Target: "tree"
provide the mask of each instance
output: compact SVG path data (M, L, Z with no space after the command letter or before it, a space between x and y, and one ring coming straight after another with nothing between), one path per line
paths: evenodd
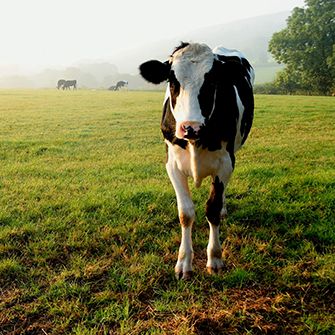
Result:
M318 92L324 94L328 94L335 89L335 5L334 0L305 0L305 8L295 8L287 21L287 27L281 31L274 34L269 44L269 50L275 59L280 63L286 64L286 68L283 71L277 78L277 83L292 87L292 81L294 81L294 87L299 89Z

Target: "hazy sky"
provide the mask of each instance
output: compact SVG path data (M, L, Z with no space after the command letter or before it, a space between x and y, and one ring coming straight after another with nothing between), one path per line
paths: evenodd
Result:
M70 65L75 62L87 59L109 59L117 52L162 39L176 36L179 32L191 31L198 28L281 11L290 10L297 6L301 7L305 4L303 0L172 0L165 1L155 0L40 0L0 0L0 71L4 71L4 65L18 64L22 68L33 68L49 66Z

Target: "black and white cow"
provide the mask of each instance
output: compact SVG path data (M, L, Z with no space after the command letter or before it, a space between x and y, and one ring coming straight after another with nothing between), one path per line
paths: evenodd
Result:
M115 91L117 91L124 87L127 87L128 85L128 81L120 80L122 81L118 81L117 84L109 87L108 90Z
M128 85L128 81L122 80L120 81L118 81L116 85L115 90L118 90L122 88L123 87L129 86Z
M243 144L247 138L252 124L254 107L253 92L254 71L250 64L239 51L218 47L212 50L206 45L194 43L182 43L164 63L157 60L151 60L140 65L140 73L147 81L157 84L167 80L168 84L164 101L161 128L167 147L168 156L166 166L169 177L175 190L182 233L181 245L175 270L177 278L188 279L192 274L193 249L191 232L195 217L195 212L188 185L188 177L193 178L196 187L200 186L203 179L210 175L212 182L209 199L206 204L206 216L209 223L209 242L207 248L207 268L209 273L218 272L223 266L221 245L219 239L219 223L227 215L224 192L235 165L235 153Z

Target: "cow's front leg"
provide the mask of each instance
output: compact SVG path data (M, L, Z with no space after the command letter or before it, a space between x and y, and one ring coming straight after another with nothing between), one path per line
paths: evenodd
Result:
M193 270L192 265L193 258L192 235L192 228L195 218L194 206L191 198L187 180L187 177L178 169L177 165L170 161L167 164L167 171L175 191L177 200L179 218L181 226L182 234L177 263L175 267L175 274L178 279L189 279L192 275Z
M209 242L207 248L207 271L210 273L218 273L223 267L221 244L219 238L219 227L220 223L227 215L224 192L233 170L233 165L229 156L227 154L224 159L225 162L224 167L219 176L215 176L211 185L210 196L206 204L206 214L210 229L209 238Z

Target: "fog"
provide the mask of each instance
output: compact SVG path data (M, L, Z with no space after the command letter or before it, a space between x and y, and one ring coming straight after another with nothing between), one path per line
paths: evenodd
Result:
M1 0L0 29L1 52L0 57L0 87L55 87L55 78L76 78L82 87L104 87L112 84L119 79L130 79L133 83L138 80L135 68L121 63L122 59L129 58L134 51L164 40L172 41L176 40L185 33L246 18L284 11L290 11L297 6L303 6L304 0L237 0L233 2L225 0L201 1L183 1L171 0L167 2L156 0L143 0L139 2L127 0L118 1L110 0Z

